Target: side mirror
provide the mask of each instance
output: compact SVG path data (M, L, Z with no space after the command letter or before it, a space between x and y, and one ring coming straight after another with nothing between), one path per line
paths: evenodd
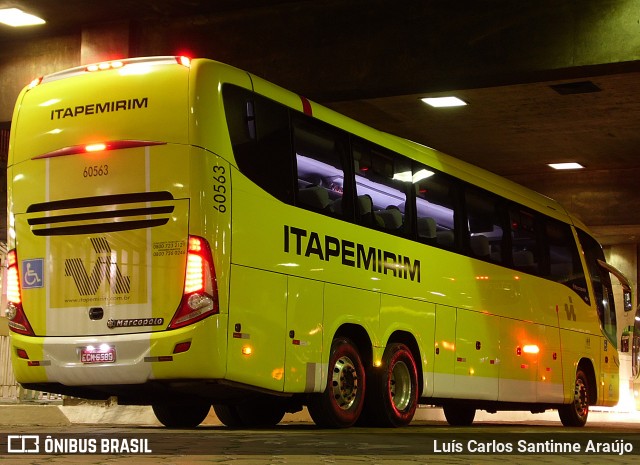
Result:
M598 259L597 261L601 268L602 268L613 275L617 278L621 285L623 290L624 310L626 312L633 310L631 287L630 281L621 273L618 269L602 260Z

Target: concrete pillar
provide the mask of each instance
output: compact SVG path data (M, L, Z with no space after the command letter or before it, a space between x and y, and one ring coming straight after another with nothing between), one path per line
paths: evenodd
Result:
M128 21L118 22L103 23L96 25L84 26L82 30L81 41L81 64L83 65L117 59L128 58L130 49L130 25Z
M624 327L634 324L635 307L637 303L638 289L638 244L618 244L604 247L605 256L608 263L620 270L631 282L634 299L634 311L623 313L622 290L620 285L615 278L612 281L615 297L615 301L618 317L618 341L620 340L621 332Z
M629 312L624 312L623 307L621 284L614 278L612 281L618 320L617 321L618 330L617 339L619 350L622 331L628 326L634 324L635 310L638 292L638 244L619 244L604 247L607 262L619 269L631 283L633 294L633 310ZM619 352L620 366L620 393L618 409L622 411L632 411L635 407L633 391L632 368L632 358L630 352L625 353Z

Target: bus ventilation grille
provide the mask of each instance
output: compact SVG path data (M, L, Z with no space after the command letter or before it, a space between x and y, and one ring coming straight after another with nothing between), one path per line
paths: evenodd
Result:
M30 216L27 220L34 235L41 236L81 235L114 232L160 226L168 222L174 209L174 205L166 205L166 202L174 200L172 194L165 191L128 194L110 195L61 200L34 204L29 206L26 213ZM45 216L37 215L44 212Z

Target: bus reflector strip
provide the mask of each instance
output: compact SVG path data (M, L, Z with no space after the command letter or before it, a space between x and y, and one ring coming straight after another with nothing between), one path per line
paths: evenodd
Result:
M30 367L50 366L51 366L51 361L49 360L44 360L40 361L28 361L27 365Z
M115 150L160 145L166 145L166 142L138 140L118 140L116 141L111 141L65 147L54 151L32 157L32 160L80 154L110 150Z
M144 362L166 362L173 361L173 356L157 356L155 357L146 357L144 358Z
M187 342L182 342L175 345L173 352L173 354L183 353L188 351L190 349L191 345L191 341L185 341Z

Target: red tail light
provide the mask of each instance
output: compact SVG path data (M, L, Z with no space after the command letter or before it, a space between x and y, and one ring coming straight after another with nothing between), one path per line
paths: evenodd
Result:
M107 150L118 150L131 148L135 148L159 145L165 145L165 142L138 140L114 140L116 141L95 142L95 143L80 145L66 147L50 152L33 157L34 160L39 159L81 154L104 151Z
M169 325L169 329L176 329L199 321L213 314L219 313L218 296L217 286L212 254L209 244L205 239L195 236L189 236L188 244L187 263L185 275L184 292L180 305Z
M8 252L7 257L7 307L5 314L8 320L8 324L11 330L20 334L31 336L35 335L25 314L22 306L20 285L16 250L14 249Z

